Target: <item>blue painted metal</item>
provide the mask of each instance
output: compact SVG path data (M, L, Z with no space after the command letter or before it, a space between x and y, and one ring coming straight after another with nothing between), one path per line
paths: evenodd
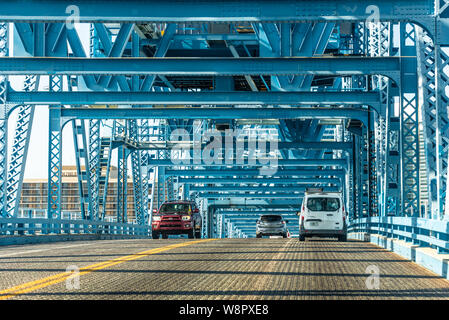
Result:
M3 1L0 19L14 22L20 50L31 57L0 58L0 74L51 75L50 92L19 92L6 87L5 77L0 75L1 110L0 133L0 197L7 195L8 212L17 211L26 149L13 147L10 168L16 168L6 177L6 119L15 106L22 113L36 105L50 105L50 126L48 219L61 219L61 160L62 126L70 121L82 123L89 118L89 142L78 148L77 161L86 161L85 183L90 196L80 198L93 220L104 217L112 148L118 151L118 175L117 222L135 217L139 225L146 225L149 218L148 207L157 197L158 203L182 195L196 200L204 217L203 236L248 237L255 231L250 218L222 215L220 210L234 208L260 211L298 210L305 186L321 186L330 190L342 190L353 222L355 217L380 215L404 239L410 235L425 235L413 240L425 244L431 243L423 228L407 225L408 221L384 215L423 217L425 204L419 186L428 183L431 217L441 219L449 207L446 192L449 135L446 91L449 83L446 73L448 58L442 47L449 43L446 5L430 0L364 0L342 4L330 0L306 1L253 1L249 3L203 1L200 6L194 1L130 1L125 7L117 1L80 2L81 21L92 22L90 59L84 50L77 30L66 28L65 1L39 1L40 8L35 0L23 1L23 9ZM272 130L272 140L278 140L277 171L271 175L262 175L258 166L250 163L216 170L207 165L172 166L170 150L176 144L167 138L174 129L183 128L187 132L189 148L193 137L198 137L202 148L206 146L205 131L216 126L228 125L231 130ZM131 154L135 216L127 214L127 159ZM62 74L79 83L77 91L62 92ZM420 118L418 112L422 113L426 160L419 159ZM439 242L430 245L442 245L448 230L434 225ZM379 7L380 21L372 21L368 8L371 4ZM105 119L114 123L112 136L107 138L103 132ZM24 137L29 133L26 121L19 121L17 133ZM49 222L43 232L64 232L55 223ZM157 166L157 187L149 175ZM427 178L418 178L422 165L427 174ZM150 121L156 121L156 130L150 134ZM423 95L417 88L418 80L423 80ZM147 203L150 187L153 200ZM233 22L222 25L213 24L221 21Z
M69 219L65 219L21 218L0 218L0 234L6 234L11 236L16 235L30 235L53 234L101 234L124 235L149 236L150 231L150 227L137 224L123 223L118 223L78 219L79 220ZM51 225L53 229L48 233L48 229Z
M98 74L131 75L174 75L203 76L268 75L284 76L291 75L322 75L326 76L337 75L343 76L356 74L367 75L382 75L390 77L394 81L399 82L399 73L400 69L399 58L395 57L350 57L346 58L338 57L324 57L261 58L179 58L173 59L157 58L129 58L125 59L117 58L104 59L100 58L35 58L31 57L23 58L11 57L0 59L0 74L17 75L29 74L44 75L50 74L61 75L94 75ZM297 88L305 81L304 77L297 77L292 80L291 88ZM99 81L99 85L107 85Z
M348 231L353 232L368 232L373 234L377 234L385 236L389 238L404 240L425 247L431 247L436 249L441 253L445 253L449 252L449 223L446 221L440 221L432 219L419 218L415 217L371 217L354 220L349 227Z
M401 85L400 90L401 98L401 112L400 116L402 137L401 138L401 182L402 196L401 209L402 215L412 216L416 217L420 216L419 185L420 185L419 176L419 140L418 107L418 93L417 58L405 58L411 56L416 57L417 50L416 45L416 40L417 34L413 25L401 23L400 26L401 40L400 44L401 68Z
M98 169L94 167L90 167L91 164L89 160L95 155L95 151L89 149L86 136L85 120L80 120L76 119L71 122L72 126L76 163L78 182L78 187L80 203L81 215L83 219L95 219L94 212L95 208L92 208L92 197L94 196L91 189L92 185L91 173Z
M169 1L162 3L158 1L147 1L143 2L136 0L127 2L126 7L119 1L110 1L102 0L94 3L82 2L77 4L83 14L79 17L81 22L197 22L201 21L228 22L248 21L261 22L282 21L295 22L308 21L351 20L363 20L367 18L366 8L370 5L375 5L379 7L380 19L393 21L402 20L419 21L425 23L425 18L434 15L434 4L432 0L417 0L413 2L402 0L361 0L357 1L349 0L343 5L331 0L322 0L314 1L310 0L296 1L289 0L273 1L254 1L243 3L237 0L229 0L218 3L211 1L205 2L200 6L193 0L179 2ZM0 2L2 9L0 20L19 22L34 20L39 21L54 21L65 22L68 17L64 14L66 8L73 3L69 1L27 0L25 5L17 6L17 4L6 1Z
M13 104L57 105L61 104L78 105L92 105L99 104L116 105L125 104L148 105L237 105L241 104L246 105L250 104L253 105L369 105L378 111L379 101L379 95L374 92L206 92L172 92L169 94L161 92L136 92L131 95L127 92L60 92L50 94L46 92L17 92L11 89L7 99Z
M61 109L49 110L49 127L48 168L48 202L47 217L50 219L59 219L61 214L62 170L62 128L63 126L61 116ZM52 92L56 92L62 90L62 76L50 76L50 83L49 87Z
M8 80L7 76L0 76L0 217L7 217L7 144L8 122L6 100L7 100ZM8 34L8 23L0 23L0 56L4 57L8 56L9 47Z
M6 210L8 216L17 216L20 203L20 200L26 161L28 153L28 148L31 135L31 131L34 115L34 106L28 105L24 105L19 107L17 123L11 152L11 158L8 169L7 196L7 206ZM24 91L28 91L37 90L39 83L39 77L33 76L26 76L24 83Z

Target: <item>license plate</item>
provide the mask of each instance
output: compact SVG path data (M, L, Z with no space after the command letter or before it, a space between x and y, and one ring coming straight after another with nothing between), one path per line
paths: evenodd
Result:
M310 225L313 226L318 226L318 222L310 222Z

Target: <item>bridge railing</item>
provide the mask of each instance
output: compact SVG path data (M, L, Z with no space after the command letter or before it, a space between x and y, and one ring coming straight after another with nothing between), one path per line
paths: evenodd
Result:
M120 235L150 236L151 232L151 228L147 226L129 223L106 222L100 221L83 220L59 219L33 218L0 218L0 235L39 235L62 234L97 234Z
M369 217L356 219L351 221L348 227L348 232L362 232L372 234L376 234L391 238L402 240L424 247L429 247L437 249L438 253L449 253L449 221L442 221L422 218L410 217L395 217L389 216L387 217Z

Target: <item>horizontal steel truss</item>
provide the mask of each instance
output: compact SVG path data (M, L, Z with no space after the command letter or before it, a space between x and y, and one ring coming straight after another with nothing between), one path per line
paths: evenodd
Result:
M8 93L8 102L12 104L47 105L125 105L129 104L138 105L368 105L373 107L378 111L379 103L379 94L376 92L172 92L168 93L162 92L133 92L131 96L128 92L92 92L88 91L82 92L18 92L10 89Z
M96 108L52 108L50 109L60 110L62 118L69 120L73 118L86 119L140 119L144 118L163 119L308 119L327 119L331 118L350 119L355 119L359 120L366 125L368 109L332 108L158 108L110 108L106 109Z
M148 1L130 0L125 7L121 1L100 0L93 2L84 1L76 3L80 13L79 22L183 22L194 21L235 22L239 21L270 22L276 21L305 22L347 20L354 21L367 19L370 13L366 10L371 4L379 7L379 16L380 20L399 21L414 21L434 15L434 0L417 0L413 1L401 0L349 0L342 4L338 1L326 0L303 0L299 1L287 0L261 0L244 3L238 0L214 1L203 1L200 6L196 0L162 2L153 0ZM74 3L69 1L33 0L22 1L24 5L4 0L0 4L2 8L0 20L17 22L32 21L66 22L67 17L66 8Z
M121 75L177 75L186 76L199 75L222 76L247 75L273 75L277 76L294 75L332 75L345 76L358 74L363 75L384 75L399 83L400 62L398 57L323 57L268 58L137 58L48 58L18 57L0 58L0 74L15 75L33 74L38 75L94 75L98 74Z

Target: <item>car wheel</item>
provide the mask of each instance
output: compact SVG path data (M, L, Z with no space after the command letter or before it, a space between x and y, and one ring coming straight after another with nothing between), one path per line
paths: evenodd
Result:
M195 238L200 239L201 239L201 231L196 231L195 234Z
M282 234L283 239L284 238L287 238L287 234Z
M159 233L153 233L152 236L153 239L159 239Z
M347 240L347 236L345 235L341 235L343 236L339 236L338 239L340 242L346 242Z
M257 234L256 237L257 238L262 238L262 235L261 234Z
M299 237L299 241L305 241L305 235L300 235Z
M194 234L193 230L191 231L189 231L188 236L189 239L193 239L194 238Z
M168 235L164 233L162 233L162 238L164 239L168 239Z

